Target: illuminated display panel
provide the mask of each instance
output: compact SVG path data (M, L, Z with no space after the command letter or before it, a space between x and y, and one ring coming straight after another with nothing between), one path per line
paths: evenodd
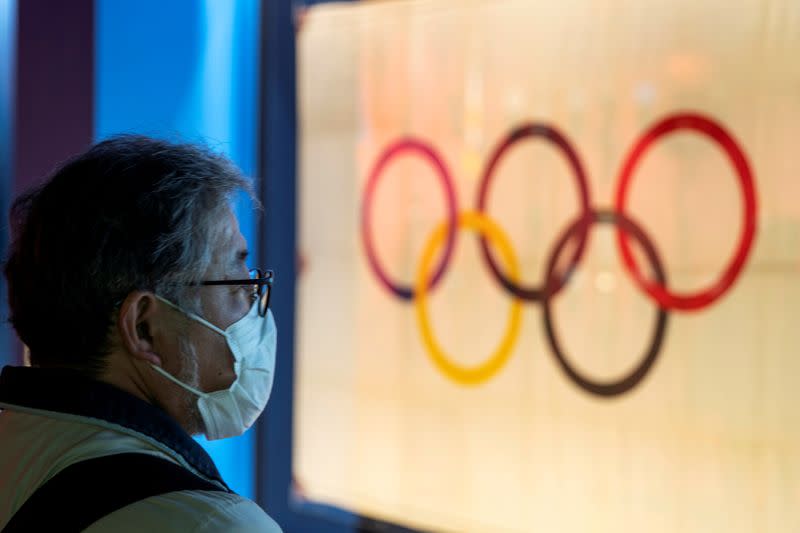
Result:
M298 99L300 107L299 259L293 472L299 497L415 528L448 531L800 531L800 415L798 390L800 334L800 159L796 156L800 113L800 6L795 2L695 2L470 2L442 0L368 3L312 8L298 33Z

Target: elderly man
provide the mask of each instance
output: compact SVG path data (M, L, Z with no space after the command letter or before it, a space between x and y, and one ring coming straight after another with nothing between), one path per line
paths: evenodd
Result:
M11 531L281 531L255 503L233 493L221 478L211 459L189 435L204 433L210 440L239 435L253 424L267 403L275 371L276 327L268 307L272 273L247 269L248 250L230 206L233 195L251 186L227 159L198 146L165 142L138 136L121 136L100 143L64 164L41 186L16 200L11 213L13 241L6 264L11 322L30 352L31 367L5 367L0 377L0 529Z

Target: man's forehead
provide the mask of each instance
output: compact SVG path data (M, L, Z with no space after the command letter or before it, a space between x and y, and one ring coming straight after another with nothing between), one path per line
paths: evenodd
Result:
M241 233L239 224L237 218L231 209L226 209L221 221L222 226L221 229L221 237L223 241L228 241L229 244L245 244L244 238Z

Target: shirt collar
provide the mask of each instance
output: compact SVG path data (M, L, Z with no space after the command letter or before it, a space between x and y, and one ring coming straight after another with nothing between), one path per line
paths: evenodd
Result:
M0 402L9 405L78 416L99 420L123 427L156 440L182 456L188 464L207 477L225 484L211 458L202 447L179 426L176 421L162 410L140 399L109 384L87 378L72 370L5 366L0 374Z

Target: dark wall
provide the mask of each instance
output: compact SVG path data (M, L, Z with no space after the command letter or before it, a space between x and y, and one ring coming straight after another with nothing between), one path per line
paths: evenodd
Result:
M94 84L94 0L25 0L17 3L17 33L13 117L10 194L15 196L41 180L59 163L71 155L87 148L92 143ZM12 336L10 361L20 363L22 356L21 344Z

